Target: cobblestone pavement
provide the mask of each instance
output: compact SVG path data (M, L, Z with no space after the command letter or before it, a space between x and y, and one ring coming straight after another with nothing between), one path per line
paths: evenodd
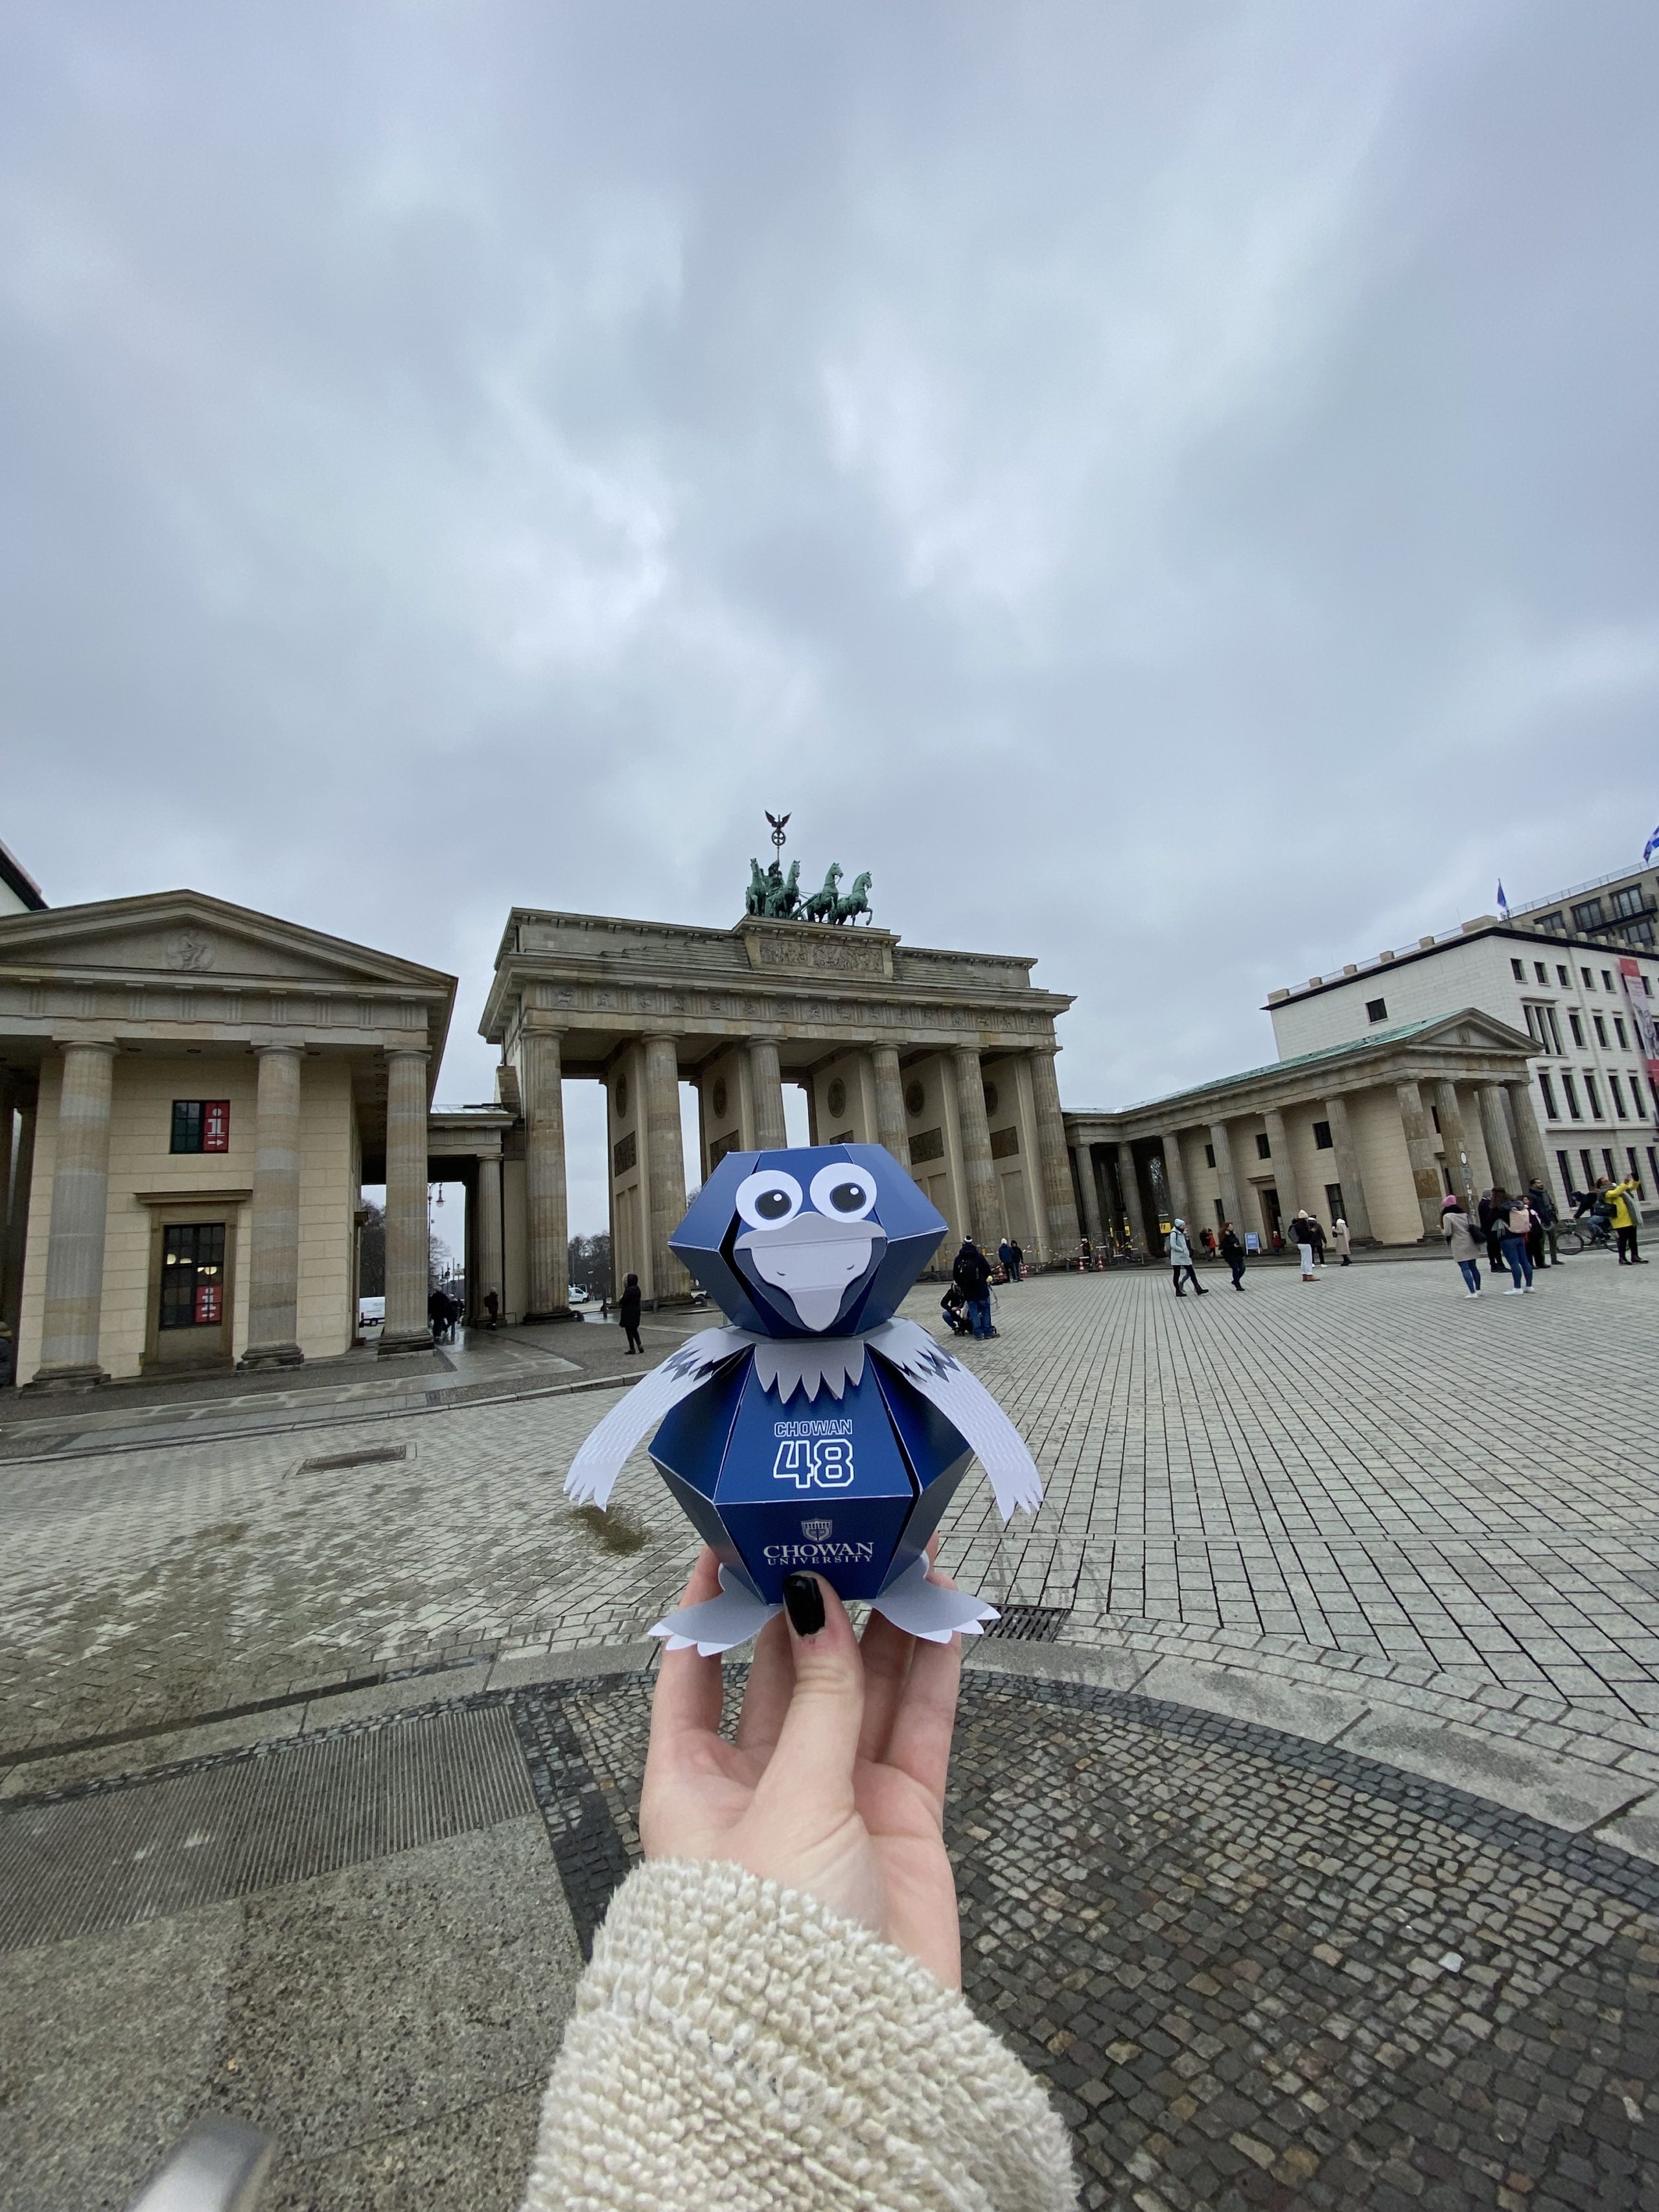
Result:
M1463 1299L1450 1267L1425 1262L1333 1270L1311 1287L1284 1271L1256 1269L1239 1297L1214 1273L1205 1300L1176 1302L1158 1272L1037 1279L1000 1295L1000 1338L969 1355L1029 1436L1050 1482L1042 1513L1002 1531L982 1484L971 1485L945 1522L944 1561L997 1601L1034 1608L1066 1643L1189 1655L1378 1694L1556 1749L1588 1747L1636 1779L1659 1782L1659 1519L1638 1406L1659 1302L1659 1274L1587 1258L1543 1276L1532 1299ZM412 1411L293 1434L250 1433L8 1466L0 1476L0 1748L110 1733L438 1660L631 1641L655 1617L686 1570L691 1535L641 1455L623 1476L610 1519L572 1513L558 1492L572 1451L612 1399L603 1392Z
M1077 2144L1087 2205L1151 2212L1365 2205L1376 2211L1653 2207L1659 2195L1659 1877L1654 1868L1346 1753L1133 1696L969 1677L958 1730L948 1825L963 1915L965 1994L1052 2089ZM580 1936L587 1943L611 1888L638 1853L635 1818L649 1706L646 1684L627 1677L518 1698L518 1723Z
M965 1681L946 1821L963 1917L965 1995L1048 2087L1074 2137L1087 2206L1120 2212L1296 2212L1364 2204L1373 2212L1649 2212L1659 2192L1659 1869L1344 1750L1109 1689L976 1675ZM118 2206L195 2111L216 2104L271 2130L283 2148L272 2206L343 2212L512 2212L578 1956L634 1858L650 1680L626 1672L469 1698L9 1808L11 1936L0 1938L0 2209L58 2212Z

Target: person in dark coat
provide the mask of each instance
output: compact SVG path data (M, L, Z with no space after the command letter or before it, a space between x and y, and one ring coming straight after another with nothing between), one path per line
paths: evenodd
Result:
M1479 1203L1478 1212L1479 1229L1486 1246L1489 1273L1495 1275L1503 1272L1504 1264L1501 1249L1502 1218L1507 1213L1509 1202L1506 1194L1500 1187L1494 1186L1483 1195Z
M991 1267L982 1253L970 1237L964 1239L952 1267L952 1279L967 1300L974 1335L977 1338L989 1338L999 1334L992 1326L990 1300Z
M637 1274L630 1273L627 1276L625 1285L617 1304L617 1317L627 1335L626 1353L643 1353L639 1328L641 1309L641 1295Z
M1235 1291L1243 1291L1242 1279L1246 1266L1246 1250L1243 1241L1231 1223L1228 1221L1222 1224L1219 1243L1220 1253L1231 1272L1231 1285Z
M1023 1280L1024 1262L1023 1249L1017 1239L1010 1239L1010 1248L1012 1255L1013 1270L1013 1279L1017 1282Z
M497 1291L492 1289L485 1293L483 1304L487 1317L486 1327L494 1331L498 1326L500 1307L500 1297Z
M1531 1240L1532 1255L1535 1268L1559 1264L1558 1212L1550 1195L1540 1181L1535 1176L1529 1183L1526 1196L1537 1221Z

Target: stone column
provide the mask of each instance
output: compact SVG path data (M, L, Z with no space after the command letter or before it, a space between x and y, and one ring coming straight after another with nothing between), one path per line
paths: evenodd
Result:
M469 1302L476 1322L485 1320L484 1296L493 1289L505 1307L504 1256L501 1167L500 1158L486 1157L478 1160L477 1183L477 1218L475 1247L478 1279L476 1287L469 1285Z
M1121 1141L1115 1146L1120 1189L1127 1218L1130 1243L1134 1251L1143 1254L1149 1253L1146 1228L1138 1177L1131 1145L1127 1141Z
M17 1103L18 1126L11 1183L11 1202L7 1224L3 1316L10 1325L15 1346L21 1316L33 1181L37 1110L35 1100L32 1098Z
M669 1248L668 1239L684 1217L686 1207L683 1136L679 1109L678 1045L672 1036L653 1035L645 1038L645 1125L649 1206L648 1246L650 1294L654 1301L690 1299L690 1278Z
M1085 1231L1097 1251L1103 1248L1105 1241L1092 1146L1083 1144L1077 1147L1078 1184L1081 1194Z
M1031 1051L1030 1065L1047 1224L1047 1255L1051 1264L1063 1264L1077 1252L1081 1238L1069 1164L1066 1133L1055 1068L1055 1046L1039 1046Z
M878 1142L886 1148L908 1172L911 1165L901 1069L896 1048L877 1045L871 1053L875 1089Z
M1513 1081L1504 1085L1512 1116L1519 1156L1518 1164L1523 1180L1535 1178L1547 1193L1552 1188L1548 1156L1533 1103L1530 1084Z
M296 1339L300 1245L301 1045L283 1043L258 1048L257 1124L250 1235L249 1316L246 1346L240 1365L250 1369L298 1366L305 1358Z
M778 1052L777 1039L770 1037L752 1038L747 1046L754 1119L756 1149L761 1151L785 1149L787 1144Z
M393 1048L387 1051L387 1109L386 1156L386 1308L379 1356L430 1349L433 1343L427 1315L429 1241L427 1202L427 1074L429 1055L425 1049Z
M1347 1099L1340 1094L1325 1101L1325 1115L1332 1133L1336 1178L1342 1188L1346 1217L1352 1242L1358 1245L1375 1243L1365 1190L1354 1143Z
M5 1312L9 1254L9 1225L12 1182L15 1109L15 1085L9 1071L0 1067L0 1315Z
M953 1053L958 1127L965 1186L964 1194L969 1233L981 1246L994 1252L998 1241L999 1211L994 1175L990 1154L988 1122L984 1097L984 1083L978 1047L957 1047Z
M1432 1241L1439 1237L1443 1194L1434 1148L1432 1127L1417 1081L1410 1080L1396 1085L1396 1097L1419 1211L1422 1239Z
M1496 1186L1499 1185L1510 1195L1517 1194L1522 1187L1520 1166L1511 1137L1504 1088L1496 1083L1478 1085L1476 1093L1489 1161Z
M1209 1142L1214 1152L1221 1200L1225 1217L1243 1237L1244 1229L1240 1212L1240 1198L1228 1126L1223 1120L1209 1125Z
M1470 1157L1470 1164L1477 1198L1493 1185L1494 1176L1486 1150L1484 1131L1479 1110L1478 1100L1472 1100L1470 1110L1465 1115L1464 1129Z
M519 1047L526 1127L526 1191L530 1322L569 1319L568 1277L568 1245L562 1067L562 1030L535 1029L522 1033Z
M1456 1087L1452 1080L1442 1078L1436 1082L1436 1101L1445 1170L1451 1179L1453 1191L1465 1196L1472 1213L1478 1194L1474 1183L1474 1160Z
M1274 1185L1279 1196L1282 1222L1287 1224L1303 1204L1291 1155L1290 1141L1283 1116L1277 1109L1266 1109L1263 1118L1269 1145Z
M58 1116L44 1298L40 1365L32 1379L42 1388L71 1388L107 1381L98 1358L106 1222L110 1121L115 1048L112 1042L73 1042L63 1047L64 1073Z
M1178 1217L1186 1222L1189 1231L1197 1229L1191 1217L1189 1196L1179 1133L1172 1131L1163 1135L1160 1141L1164 1166L1165 1182L1170 1201L1172 1220Z

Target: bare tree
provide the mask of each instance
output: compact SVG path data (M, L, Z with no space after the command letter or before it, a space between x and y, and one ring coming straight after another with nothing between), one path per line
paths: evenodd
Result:
M382 1297L385 1293L385 1214L382 1207L367 1200L361 1201L361 1210L364 1217L360 1232L358 1295L365 1297Z

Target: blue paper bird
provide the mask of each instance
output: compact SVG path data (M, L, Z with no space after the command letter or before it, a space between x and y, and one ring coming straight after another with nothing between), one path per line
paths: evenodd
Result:
M946 1231L947 1224L884 1147L842 1145L725 1156L669 1243L732 1323L691 1337L599 1424L576 1455L564 1487L573 1500L605 1505L625 1459L655 1421L650 1455L676 1498L720 1560L720 1595L670 1614L650 1632L709 1655L748 1640L779 1608L783 1577L803 1568L821 1574L843 1598L867 1600L903 1630L935 1642L979 1630L996 1612L975 1596L929 1582L925 1546L976 1453L1004 1518L1041 1504L1042 1485L1026 1447L994 1398L921 1327L893 1316Z

